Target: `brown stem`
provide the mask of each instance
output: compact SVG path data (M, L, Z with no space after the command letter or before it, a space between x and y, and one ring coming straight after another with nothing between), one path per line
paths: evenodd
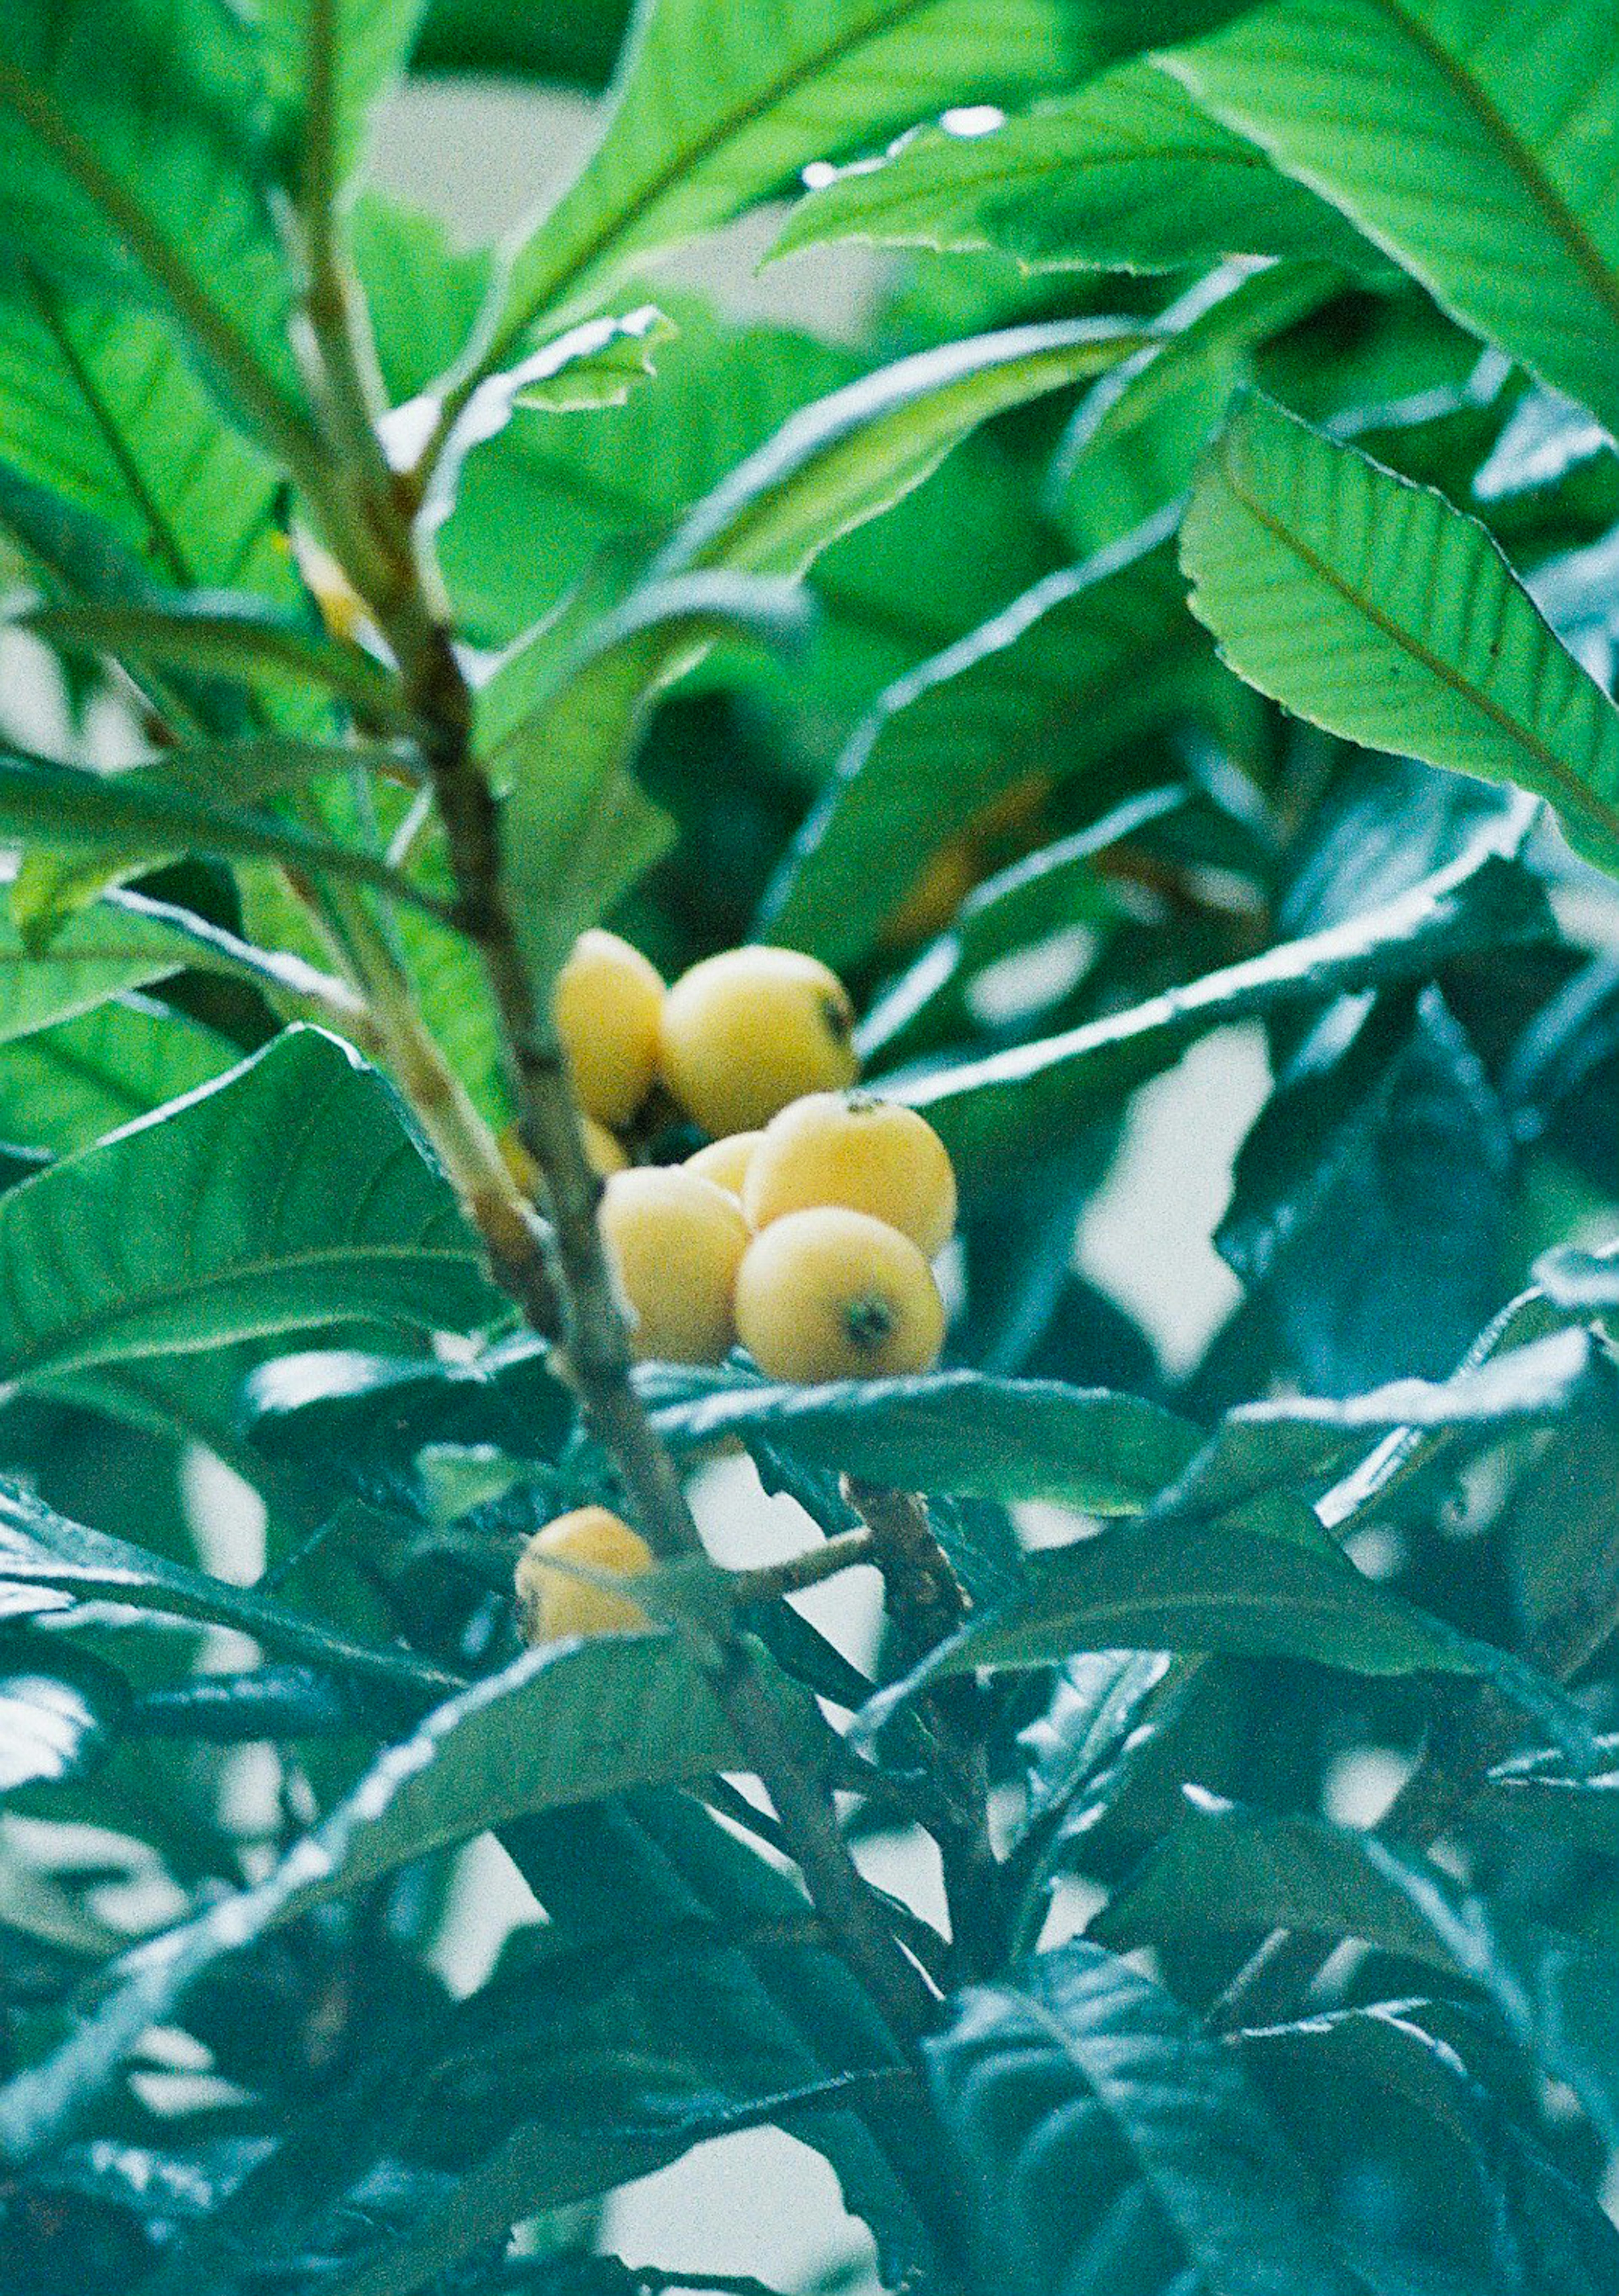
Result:
M999 1963L1003 1945L1002 1887L989 1827L989 1783L979 1685L969 1678L937 1683L920 1703L920 1716L930 1729L946 1811L933 1831L939 1849L955 1956L967 1975L985 1975ZM933 1529L924 1497L844 1477L844 1495L869 1527L872 1559L884 1578L889 1615L903 1667L912 1666L960 1626L971 1608L970 1599Z

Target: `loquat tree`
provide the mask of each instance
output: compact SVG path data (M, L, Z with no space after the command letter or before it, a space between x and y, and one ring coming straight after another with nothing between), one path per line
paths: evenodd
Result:
M1617 2296L1619 2171L1619 11L1599 0L11 0L0 18L0 2284L10 2296L790 2295L876 2284L925 2296ZM589 155L508 239L469 248L388 190L429 80L503 80L537 195L560 89L598 106ZM671 259L750 213L807 324L746 319ZM626 2230L644 2178L730 2142L734 2223L668 2204L656 2261ZM782 2260L781 2161L836 2178L816 2262Z

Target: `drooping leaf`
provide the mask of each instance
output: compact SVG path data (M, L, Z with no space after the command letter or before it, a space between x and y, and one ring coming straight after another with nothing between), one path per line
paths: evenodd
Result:
M773 252L850 240L956 251L993 248L1034 272L1090 267L1174 270L1234 254L1287 256L1361 263L1378 260L1331 209L1193 103L1176 82L1140 61L1117 67L1072 94L1051 97L1009 119L981 106L946 114L937 126L911 131L878 160L856 160L798 203Z
M1182 1788L1187 1813L1089 1927L1088 1934L1117 1952L1210 1930L1237 1936L1280 1927L1336 1942L1356 1939L1403 1958L1447 1969L1451 1959L1426 1922L1366 1856L1363 1836L1311 1817L1280 1816L1239 1806L1193 1785Z
M298 1028L151 1121L135 1125L0 1200L0 1249L14 1277L0 1314L0 1380L29 1385L129 1357L197 1349L358 1316L425 1329L477 1327L495 1306L479 1253L446 1185L405 1128L387 1086L341 1044L317 1030Z
M1261 398L1242 401L1196 490L1182 533L1182 560L1194 583L1191 603L1239 675L1298 714L1350 739L1494 781L1514 783L1549 800L1575 849L1602 867L1619 868L1619 710L1565 650L1520 586L1486 530L1432 492L1404 482L1349 446L1336 445Z
M18 1486L0 1481L0 1586L4 1589L4 1607L18 1614L62 1615L77 1603L101 1603L163 1617L227 1627L251 1636L279 1654L406 1693L419 1703L454 1686L455 1678L402 1649L372 1648L354 1643L279 1603L106 1533L69 1520Z
M1529 390L1520 400L1473 481L1474 497L1482 502L1493 502L1556 485L1571 469L1613 447L1607 433L1593 416L1558 392L1540 388Z
M950 449L989 417L1108 368L1142 348L1147 335L1121 323L1081 319L1011 329L919 353L879 370L805 409L728 475L687 514L650 569L652 578L710 566L757 573L799 574L828 546L927 480Z
M1005 1983L975 1988L956 1998L953 2025L926 2045L936 2099L970 2176L977 2288L1012 2287L1022 2296L1102 2296L1125 2288L1142 2296L1197 2287L1241 2296L1349 2296L1359 2284L1337 2256L1321 2198L1231 2058L1172 1997L1114 1956L1079 1941L1021 1963Z
M679 1641L666 1635L604 1637L533 1652L435 1710L417 1733L384 1754L346 1802L257 1887L168 1931L127 1957L112 1986L64 2046L0 2090L0 2138L12 2158L25 2157L56 2138L84 2114L146 2026L167 2016L203 1970L282 1920L493 1823L605 1795L653 1780L689 1778L734 1763L735 1747L720 1710Z
M1239 1528L1192 1531L1169 1524L1160 1530L1121 1528L1029 1558L1025 1592L993 1614L981 1616L936 1654L926 1673L986 1668L1018 1669L1059 1662L1077 1652L1122 1649L1219 1652L1247 1656L1288 1656L1368 1676L1477 1671L1481 1659L1473 1645L1366 1578L1328 1546L1260 1535Z
M258 776L302 778L330 767L332 752L310 751L296 744L269 743L222 751L176 752L152 769L103 775L19 751L0 752L0 832L38 851L94 856L97 865L85 873L80 898L94 898L110 875L135 873L173 855L184 853L267 859L389 891L402 900L431 903L409 880L368 852L344 846L253 808L195 794L195 789L252 765ZM61 885L53 878L29 889L22 907L25 921L54 920L63 906Z
M1097 1514L1133 1513L1182 1470L1198 1447L1197 1431L1157 1406L1127 1395L1064 1388L1053 1382L999 1380L971 1372L942 1372L919 1377L818 1388L749 1387L713 1392L655 1410L656 1423L666 1439L686 1448L754 1435L770 1445L890 1486L1003 1500L1047 1499Z
M1166 62L1198 101L1335 203L1415 274L1454 316L1594 411L1612 430L1619 418L1619 233L1608 193L1606 128L1619 85L1619 30L1604 0L1514 13L1510 29L1486 0L1288 0Z
M377 723L387 725L398 716L392 681L377 662L356 646L312 628L305 618L249 594L203 592L153 599L150 604L90 603L36 609L15 618L49 643L170 669L200 672L248 685L264 676L278 685L324 689Z
M1500 832L1487 832L1461 859L1383 906L1165 993L1141 1006L978 1061L885 1078L885 1092L922 1110L944 1137L963 1175L989 1174L1013 1159L1034 1158L1062 1129L1164 1069L1207 1028L1342 993L1425 976L1454 956L1542 935L1546 918L1543 890L1520 865L1502 856ZM1509 845L1522 838L1523 821L1508 835Z

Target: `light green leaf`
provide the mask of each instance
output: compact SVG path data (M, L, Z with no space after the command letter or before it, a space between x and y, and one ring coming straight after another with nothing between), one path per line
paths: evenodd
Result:
M520 946L542 1004L548 1004L552 980L579 931L593 922L658 859L674 840L675 825L644 794L629 773L635 741L657 693L717 641L740 638L785 646L807 633L808 603L793 584L777 578L706 571L646 580L569 644L571 618L544 628L511 656L480 698L492 781L506 793L502 815L503 862Z
M487 246L463 250L453 244L438 216L368 187L354 201L349 218L349 253L364 297L388 403L396 407L417 397L454 365L473 331L488 294L495 260Z
M1273 167L1252 143L1223 127L1196 106L1178 84L1144 62L1133 62L1105 73L1075 93L1051 98L1009 119L980 107L947 114L938 125L908 132L879 160L857 160L798 204L772 251L776 257L805 247L848 240L956 251L993 249L1034 273L1092 267L1173 271L1239 253L1308 258L1363 266L1380 260L1326 203Z
M1111 463L1157 449L1156 496L1138 507L1138 516L1157 511L1190 483L1198 456L1254 357L1267 339L1298 323L1337 293L1344 283L1341 272L1320 263L1262 263L1243 258L1222 266L1190 288L1160 316L1166 340L1148 347L1092 388L1075 412L1052 463L1048 499L1071 533L1086 533L1097 521L1090 499L1108 490Z
M1619 24L1607 0L1561 0L1561 5L1503 10L1492 0L1291 0L1253 12L1215 39L1164 60L1203 105L1266 149L1280 166L1325 195L1419 278L1451 314L1597 413L1611 431L1619 426L1619 214L1612 197L1612 124L1619 91Z
M548 612L624 537L660 537L800 409L857 380L867 365L854 351L779 327L727 327L689 298L665 299L681 334L658 353L656 387L635 391L625 407L571 415L518 414L500 436L467 460L455 511L438 536L439 558L465 628L484 644L508 644ZM827 552L812 580L823 620L811 656L768 688L794 741L811 743L818 763L868 695L977 622L1048 570L1053 552L1034 511L1029 477L985 439L968 439L922 488ZM970 554L956 546L968 525L976 537ZM919 562L930 570L925 587L914 578Z
M1079 319L1012 329L923 351L871 374L805 409L732 472L685 517L650 569L653 578L707 566L764 573L799 574L825 547L923 483L956 443L995 414L1113 366L1143 348L1150 332L1119 323Z
M316 1030L296 1028L214 1083L0 1198L0 1254L14 1273L0 1312L0 1382L28 1385L128 1357L191 1350L357 1317L422 1330L477 1328L496 1309L478 1249L446 1184L407 1133L387 1085L338 1041Z
M147 578L170 586L248 589L290 603L299 595L296 574L281 522L275 464L226 424L163 325L137 308L70 299L40 280L29 299L0 297L0 459L24 479L102 520L137 558ZM65 594L110 603L134 595L130 586L101 583L91 592L71 583ZM0 500L0 524L11 524L6 504Z
M533 1652L436 1710L415 1734L385 1753L345 1802L258 1885L126 1956L103 1998L61 2049L0 2090L0 2143L12 2159L25 2157L70 2128L108 2083L144 2029L165 2020L201 1972L276 1924L441 1847L510 1819L654 1783L686 1780L735 1764L739 1754L716 1701L678 1639L661 1634L593 1639Z
M12 1145L67 1154L218 1077L240 1057L239 1048L214 1031L139 996L124 995L70 1019L0 1046L0 1139Z
M372 718L388 724L400 716L394 680L378 661L357 646L325 634L305 619L247 593L236 595L200 590L185 596L156 596L148 604L94 603L25 610L13 619L54 645L102 652L122 660L227 678L249 686L263 676L295 691L321 688Z
M45 951L29 949L9 915L0 914L0 1044L29 1035L89 1010L122 992L168 976L192 963L192 954L184 938L157 918L121 911L102 905L72 917ZM8 1104L0 1069L0 1139L12 1136L7 1132Z
M213 801L192 793L212 769L227 781L236 763L307 779L311 761L349 754L316 751L295 743L265 742L211 750L168 752L159 769L98 774L30 755L0 752L0 833L41 851L91 854L107 865L86 874L86 896L100 891L110 872L147 867L161 857L180 853L266 858L379 889L403 901L434 908L433 899L382 861L248 808ZM61 888L53 881L24 901L24 919L61 914Z
M69 296L138 303L179 325L211 381L237 412L282 443L306 436L290 344L290 282L256 176L255 137L262 93L257 50L245 20L208 0L12 0L0 70L0 287L29 294L31 275L43 275Z
M1323 996L1428 975L1453 955L1541 937L1549 930L1545 896L1536 878L1501 851L1499 830L1489 832L1456 862L1385 906L1164 993L1135 1007L972 1062L885 1078L884 1092L921 1110L940 1132L968 1185L981 1176L1003 1175L1010 1161L1038 1159L1065 1131L1171 1064L1190 1043L1211 1028ZM1520 843L1527 823L1520 818L1507 838Z
M1173 709L1183 695L1180 677L1199 651L1181 605L1164 522L1073 568L1050 574L991 619L890 685L854 734L766 894L761 921L771 938L844 964L869 953L886 918L934 854L995 798L1032 775L1075 771Z
M805 164L834 157L959 102L1014 103L1068 85L1116 56L1202 31L1229 17L1236 0L1178 0L1124 8L1108 0L659 0L641 9L608 126L591 160L517 252L489 360L498 363L528 324L544 314L554 323L599 305L631 263L715 226L786 185Z
M822 1464L897 1488L1014 1501L1042 1498L1103 1516L1137 1512L1184 1471L1202 1440L1197 1428L1155 1405L1131 1395L1068 1388L1056 1382L1000 1380L969 1370L902 1379L805 1389L767 1386L724 1389L656 1410L656 1423L666 1439L683 1449L751 1438Z
M1255 396L1242 400L1197 488L1182 533L1182 560L1194 586L1190 603L1239 674L1298 715L1361 743L1532 791L1555 806L1572 845L1598 865L1619 870L1619 710L1555 637L1484 529L1434 492L1413 485Z

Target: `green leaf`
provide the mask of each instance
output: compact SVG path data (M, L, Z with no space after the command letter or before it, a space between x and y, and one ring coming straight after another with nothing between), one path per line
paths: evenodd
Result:
M307 778L339 757L344 764L359 760L363 753L322 752L297 743L273 742L168 753L153 770L100 774L20 752L0 753L0 832L37 850L90 854L108 865L86 873L86 897L100 892L110 871L134 871L176 854L268 859L376 888L400 900L436 910L435 900L381 860L245 807L214 801L191 792L246 767L261 776ZM21 904L25 918L54 916L61 906L54 880Z
M355 1317L427 1330L477 1327L495 1307L475 1240L463 1225L448 1187L406 1133L388 1086L346 1047L316 1029L297 1029L152 1120L134 1126L0 1199L0 1248L15 1276L0 1312L0 1381L29 1385L129 1357L189 1351Z
M1152 444L1173 440L1180 450L1159 454L1158 498L1141 507L1156 512L1190 485L1199 456L1231 395L1266 340L1301 322L1336 295L1344 284L1343 273L1321 262L1262 262L1243 258L1222 265L1190 287L1162 313L1159 323L1166 340L1148 347L1090 390L1068 425L1051 471L1050 499L1065 511L1068 531L1083 531L1092 497L1107 489L1110 465Z
M379 366L389 406L397 407L414 398L454 366L468 342L489 293L495 258L487 246L462 250L453 244L441 219L431 212L366 188L354 201L349 217L349 253L364 297Z
M1270 164L1249 141L1225 129L1197 107L1175 81L1141 62L1110 70L1075 93L1047 99L1010 119L979 108L947 114L937 126L911 131L878 160L856 160L798 203L772 252L775 257L811 245L850 241L961 251L994 249L1034 273L1092 267L1173 271L1239 253L1308 258L1364 266L1378 258L1326 203Z
M714 227L787 184L798 169L906 127L954 102L1014 102L1064 86L1116 56L1208 29L1232 13L1233 0L1171 0L1124 8L1113 0L795 0L767 9L760 0L660 0L642 12L618 79L613 115L591 160L517 253L489 359L498 361L529 323L544 314L552 323L599 305L631 263Z
M1289 0L1165 62L1200 102L1337 205L1424 283L1450 313L1594 411L1611 430L1619 425L1619 222L1610 195L1610 125L1619 90L1619 42L1607 0L1574 0L1552 9L1513 10L1509 21L1487 0Z
M1182 1788L1188 1813L1090 1924L1086 1934L1119 1953L1211 1931L1230 1935L1281 1928L1334 1941L1358 1939L1391 1954L1448 1970L1451 1959L1428 1924L1366 1855L1364 1836L1311 1817L1274 1815L1240 1806L1190 1784Z
M1190 603L1239 674L1297 714L1358 742L1533 791L1556 807L1571 844L1599 866L1619 870L1619 711L1559 642L1521 587L1486 529L1435 493L1401 480L1349 446L1336 445L1273 405L1254 396L1242 401L1198 487L1182 532L1182 560L1194 586Z
M857 1029L856 1040L863 1063L889 1067L971 1034L970 989L976 977L1018 950L1031 950L1078 923L1100 928L1117 921L1122 905L1095 865L1101 853L1184 805L1183 791L1162 788L1126 800L1086 828L1035 850L979 882L963 901L952 925L879 997Z
M726 327L691 298L663 298L681 333L658 353L656 386L635 391L624 408L568 415L519 413L498 437L467 460L454 512L437 537L440 560L465 630L483 643L504 645L526 632L627 537L660 537L802 407L849 385L868 365L854 351L779 327ZM982 439L968 439L929 481L877 522L845 537L821 561L812 582L824 618L814 650L791 677L773 680L768 690L794 740L821 759L866 696L1025 587L1050 566L1052 552L1033 512L1029 477ZM976 548L963 554L956 540L969 523ZM919 562L930 569L925 587L914 578Z
M771 938L844 964L870 952L883 920L914 882L927 860L995 798L1034 773L1075 772L1175 711L1183 696L1179 674L1195 660L1198 642L1184 614L1166 549L1167 521L1072 568L1050 574L1002 611L888 686L854 732L766 894L762 920Z
M741 639L784 646L804 638L808 603L794 586L773 578L699 572L646 580L569 644L566 625L549 626L508 660L480 697L480 713L488 723L490 778L506 793L502 811L503 854L519 945L543 1006L557 971L580 930L596 921L666 851L676 834L673 822L645 794L629 772L636 741L657 693L717 641Z
M811 1460L894 1487L1003 1500L1045 1499L1104 1516L1137 1512L1184 1470L1198 1446L1198 1431L1166 1410L1133 1396L1064 1387L1055 1382L997 1380L968 1370L821 1388L753 1387L715 1391L655 1410L656 1423L666 1439L683 1448L751 1437Z
M978 2289L1010 2289L1021 2296L1104 2296L1119 2287L1168 2293L1195 2287L1233 2296L1351 2296L1361 2284L1337 2261L1321 2197L1248 2087L1237 2062L1172 1997L1116 1956L1082 1940L1020 1963L1005 1982L973 1988L955 1998L951 2026L925 2043L935 2099L969 2169Z
M1547 929L1544 894L1537 880L1500 850L1501 831L1487 829L1460 860L1383 906L1167 992L1130 1010L969 1063L885 1078L884 1092L921 1110L941 1133L966 1183L1002 1171L1015 1159L1037 1160L1068 1128L1167 1067L1206 1029L1330 996L1424 976L1458 955L1541 937ZM1509 844L1521 840L1526 823L1521 819L1506 833Z
M167 2019L192 1983L213 1964L296 1915L501 1821L616 1793L634 1785L691 1779L736 1763L737 1751L718 1705L680 1641L665 1634L602 1637L534 1651L437 1709L413 1735L385 1753L345 1802L255 1889L225 1900L127 1956L102 1999L61 2048L0 2090L0 2145L15 2161L56 2140L82 2117L146 2028Z
M288 331L293 296L255 168L261 87L257 51L246 20L204 0L14 0L0 76L0 217L6 249L0 285L29 294L30 275L42 275L69 296L138 303L178 324L214 386L234 409L284 443L304 432Z
M166 1103L207 1085L240 1058L239 1047L215 1031L138 996L127 994L37 1032L0 1046L0 1136L12 1146L70 1153Z
M418 71L527 79L600 92L608 82L631 17L630 0L552 0L544 11L490 5L490 0L430 0L415 62Z
M299 586L281 524L280 477L274 463L226 424L163 325L137 309L70 299L43 281L29 299L0 298L0 459L16 474L105 522L134 554L148 578L171 586L226 587L258 593L290 603ZM135 593L128 583L75 584L58 556L46 563L70 597L127 603ZM0 522L17 531L9 503L0 493Z
M381 665L358 647L314 628L305 618L256 596L199 591L184 596L156 598L149 604L101 603L26 609L12 619L54 645L99 652L170 669L205 673L249 685L264 676L292 689L320 688L371 718L390 724L400 716L395 683ZM251 795L247 785L230 791L220 793Z
M359 1646L276 1602L63 1517L26 1491L0 1479L0 1575L8 1609L62 1614L78 1603L110 1603L126 1610L231 1628L290 1660L305 1660L344 1675L413 1693L442 1695L457 1679L406 1652Z
M804 410L730 474L687 515L650 570L654 578L706 566L762 573L798 574L831 542L878 514L927 479L953 446L993 415L1108 368L1143 348L1147 335L1121 323L1081 319L1011 329L919 353L866 376Z
M10 916L0 913L0 1045L86 1012L124 991L167 977L191 964L193 953L183 937L157 918L100 905L70 918L45 951L29 948ZM0 1136L6 1136L11 1111L0 1069Z
M1370 1676L1478 1671L1477 1655L1458 1636L1363 1577L1331 1548L1233 1529L1187 1533L1178 1525L1161 1529L1119 1529L1030 1558L1026 1591L1011 1603L974 1622L938 1653L927 1672L1035 1667L1060 1661L1076 1652L1122 1649L1215 1652L1251 1657L1290 1657Z

